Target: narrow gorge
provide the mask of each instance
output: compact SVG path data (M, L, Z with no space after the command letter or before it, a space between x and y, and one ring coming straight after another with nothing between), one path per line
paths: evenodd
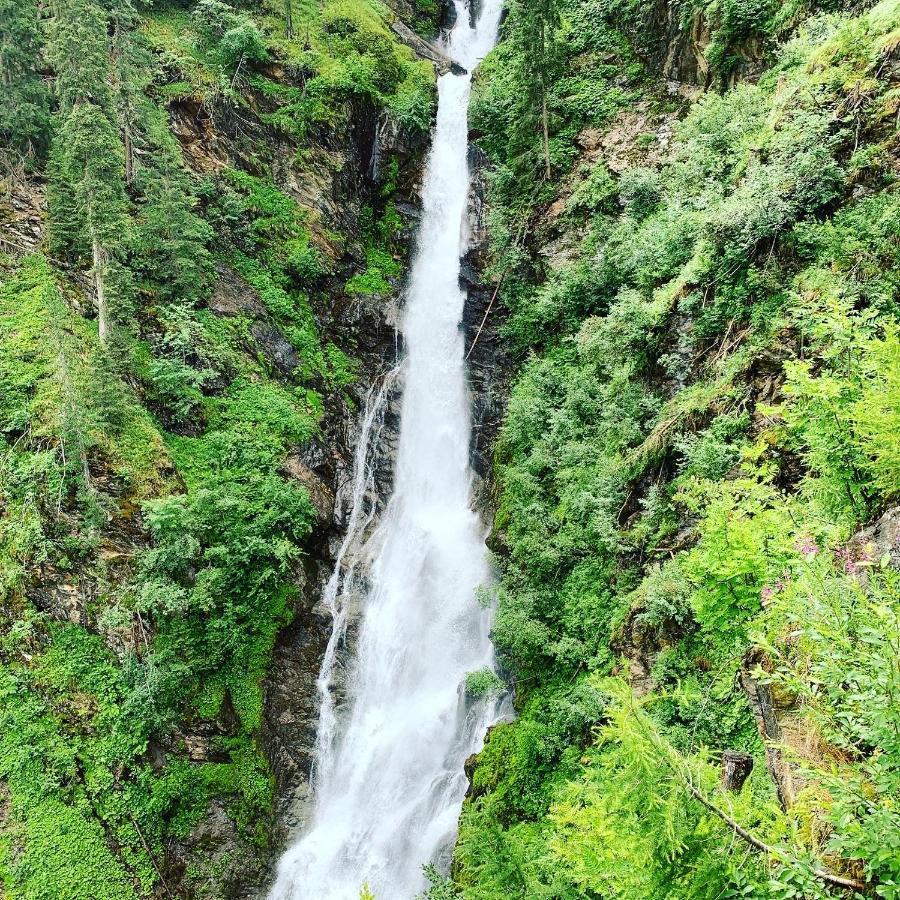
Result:
M281 860L272 900L311 898L353 900L364 885L378 897L413 897L426 886L421 867L450 850L466 786L463 763L480 745L485 729L496 718L495 702L466 697L466 675L493 668L488 613L476 599L489 580L484 524L473 508L472 474L469 465L471 419L464 361L464 335L461 325L465 296L458 279L469 231L468 106L470 73L493 43L499 18L500 0L487 0L476 17L458 0L455 21L446 45L447 55L466 72L448 72L438 79L437 121L422 186L422 214L403 312L403 360L399 368L402 396L394 487L381 521L364 537L370 517L361 522L371 429L385 395L383 386L366 404L355 463L353 502L347 532L325 595L335 623L320 677L321 704L312 814L305 833ZM346 717L335 710L331 693L334 670L354 606L361 620L347 679Z
M0 0L0 898L13 900L900 900L900 0Z

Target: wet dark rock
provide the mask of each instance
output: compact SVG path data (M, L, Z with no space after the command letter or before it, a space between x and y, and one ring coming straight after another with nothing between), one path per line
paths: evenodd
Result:
M473 783L474 775L478 763L479 753L473 753L468 756L464 764L464 773L468 783L465 795L466 799L475 799L478 795L475 791Z
M267 874L257 848L249 839L241 834L221 801L214 800L209 803L206 813L185 840L170 847L163 874L168 885L181 885L178 895L196 900L247 900L251 897L260 896ZM161 896L173 896L171 888Z
M439 0L440 6L439 31L439 36L442 41L446 41L457 19L457 13L455 3L451 0Z
M441 0L441 28L448 33L452 29L456 22L457 18L457 12L455 4L452 0Z
M472 399L472 434L470 449L472 467L479 479L479 504L486 509L490 506L488 487L491 470L491 451L502 421L513 370L513 361L507 351L500 332L504 321L504 309L498 298L497 285L483 284L480 277L486 263L487 243L484 197L485 188L483 170L487 160L478 146L470 145L469 156L472 178L469 200L469 218L471 230L468 249L461 263L460 285L467 294L461 326L464 330L469 382Z
M315 685L332 622L325 611L316 608L321 579L327 576L329 566L313 563L312 577L303 592L293 622L279 635L265 687L262 738L276 781L276 846L283 846L289 836L302 822L310 797L310 777L314 756L319 700Z
M154 772L160 772L164 770L167 763L167 756L163 747L156 741L150 740L147 747L146 756Z
M466 5L469 18L469 24L471 28L475 28L476 23L480 15L482 7L482 0L468 0Z
M254 322L250 329L251 334L254 339L261 354L273 368L283 375L290 375L299 364L299 354L293 346L276 327L266 322Z
M209 309L216 315L229 317L243 315L253 318L264 318L267 314L266 307L253 289L238 275L230 268L219 263L216 267L217 282L213 293L207 303Z
M286 460L283 467L286 474L306 488L312 504L316 511L318 521L320 525L327 527L333 523L334 501L334 494L330 487L320 478L303 462L298 454L292 454Z
M464 766L464 771L468 784L465 796L467 801L473 800L485 793L486 789L479 789L475 787L473 781L481 753L472 753L465 761ZM489 727L485 735L484 744L485 749L489 744L493 734L498 727L503 727L503 723L497 723Z

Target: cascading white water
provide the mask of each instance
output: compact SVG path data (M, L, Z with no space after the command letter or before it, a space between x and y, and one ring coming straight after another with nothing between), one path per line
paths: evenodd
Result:
M469 184L467 122L471 75L446 74L439 79L437 122L422 191L423 215L408 292L403 329L406 351L400 433L393 494L381 522L367 545L369 569L354 666L348 684L348 713L345 720L332 708L329 691L336 648L346 630L349 596L356 579L341 574L345 554L362 531L354 513L325 597L336 622L319 683L323 701L318 738L319 760L314 779L315 801L309 828L281 860L270 900L357 900L364 884L381 900L408 900L425 886L422 868L452 842L465 789L464 760L479 747L497 709L491 703L469 703L464 696L465 675L493 664L488 615L475 596L489 576L483 524L473 510L469 449L471 425L464 364L464 339L460 324L465 298L459 286L460 258L465 249ZM456 0L457 18L446 52L470 72L495 41L503 0L484 0L474 28L463 0ZM366 449L357 452L356 494L365 480Z
M366 537L377 511L374 465L371 456L377 452L384 420L383 416L385 403L398 373L395 367L369 390L361 416L359 437L353 460L353 476L350 485L350 512L343 540L336 555L334 569L323 591L322 599L332 618L332 630L324 653L317 684L320 702L316 747L317 758L324 761L330 754L337 730L337 720L332 685L339 648L345 638L352 604L365 585L360 569L364 559ZM335 501L340 504L342 497L338 496Z

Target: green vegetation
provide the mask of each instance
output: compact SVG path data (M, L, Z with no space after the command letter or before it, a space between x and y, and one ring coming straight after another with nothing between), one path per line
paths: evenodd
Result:
M91 327L66 307L47 262L32 256L4 283L1 312L3 325L2 411L7 444L3 454L2 587L10 613L3 639L4 723L0 767L10 795L12 858L8 883L28 897L132 897L131 880L137 876L147 891L157 879L150 851L160 855L165 838L183 836L205 811L209 798L227 798L239 826L252 832L270 808L272 783L253 738L260 726L261 686L277 631L291 617L294 571L314 516L305 491L277 475L286 447L311 436L316 420L306 398L270 382L235 382L222 398L210 398L209 428L198 438L165 434L114 370ZM145 757L150 737L168 735L187 715L216 720L226 699L239 718L238 728L217 738L224 763L187 764L176 757L159 775L149 768ZM138 503L153 544L131 555L119 544ZM119 859L109 858L102 831L114 833ZM60 626L55 619L78 610L79 624ZM188 493L177 493L173 464L188 483Z
M167 62L171 76L155 88L163 97L192 98L205 102L225 101L252 109L257 98L264 101L263 121L300 142L324 127L341 123L349 105L366 100L390 111L401 126L420 131L429 129L434 111L434 71L428 63L416 59L411 50L399 43L389 27L395 14L377 0L330 0L323 4L295 4L294 0L277 3L277 15L262 9L256 19L217 0L202 0L190 15L178 7L153 10L145 26L148 41ZM274 80L265 64L273 52L293 78ZM290 15L290 27L286 27L285 16Z
M494 728L472 774L451 881L432 878L435 898L662 898L900 896L899 604L896 547L852 537L900 496L898 290L900 210L893 167L897 95L887 71L896 64L900 5L888 0L865 11L765 3L683 4L681 28L707 22L706 63L724 83L751 57L766 64L758 83L739 82L682 106L660 92L648 46L659 38L646 4L568 0L559 4L512 3L500 44L479 71L471 118L492 163L489 191L493 267L508 314L505 334L522 355L495 457L500 492L495 539L501 573L494 640L516 694L517 720ZM756 765L740 791L727 790L720 781L720 756L725 749L750 753ZM754 707L760 696L773 699L768 724Z
M45 149L49 113L47 92L38 70L40 39L38 12L34 5L5 0L0 7L0 20L4 25L0 38L0 75L4 88L0 103L0 170L6 174L28 160L31 155Z
M292 5L293 25L285 30L268 7L203 0L197 3L66 0L40 11L31 4L0 3L0 166L3 224L17 221L8 196L39 218L46 183L46 230L31 253L15 239L0 245L0 612L0 894L24 900L123 900L177 894L210 900L250 888L271 850L274 779L261 742L263 689L277 635L293 618L317 516L306 488L285 475L285 457L319 435L326 399L338 405L355 377L355 360L321 335L318 322L334 297L402 274L395 206L397 162L385 153L388 180L340 218L347 235L329 232L314 204L303 206L282 185L316 174L354 115L389 118L407 135L430 127L434 74L392 35L389 10L367 0ZM216 142L214 166L182 152L191 139L173 124L186 103ZM225 837L198 843L190 834L210 816Z

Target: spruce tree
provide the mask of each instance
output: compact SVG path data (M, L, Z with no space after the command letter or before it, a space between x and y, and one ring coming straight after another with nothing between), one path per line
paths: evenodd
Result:
M549 89L559 73L561 61L561 48L557 39L560 22L559 0L514 0L510 12L517 22L513 33L516 49L515 58L518 62L516 76L522 88L521 97L522 105L518 120L527 132L526 142L530 142L535 131L540 131L545 175L549 180L551 173L551 165L549 149L550 128L549 123Z
M42 58L41 41L36 1L32 0L0 0L0 164L4 169L11 170L36 151L40 152L45 148L49 122L49 96L39 72Z
M145 98L140 108L140 129L135 135L140 147L142 164L136 173L134 188L137 213L131 237L129 262L135 274L149 286L157 300L163 302L184 301L192 305L205 296L212 283L213 268L208 246L214 238L212 228L194 212L197 201L194 185L183 165L181 147L170 131L167 113L161 108Z
M154 294L162 302L184 301L195 303L206 294L212 283L212 259L207 247L213 236L211 227L192 211L196 201L187 173L174 165L162 169L150 168L144 173L145 191L137 218L132 240L133 252L132 262L135 273L152 283Z
M92 103L78 103L59 126L56 142L64 148L58 171L64 180L64 185L72 191L72 209L78 217L82 232L90 253L95 290L100 338L106 342L111 332L112 320L109 304L109 283L119 265L118 255L126 221L126 202L122 182L124 164L121 141L118 130L100 107Z
M144 92L151 80L152 62L150 55L135 33L140 18L130 0L105 0L110 24L110 64L111 84L116 114L122 135L125 164L125 185L130 189L134 184L137 159L137 143L143 117L142 106L149 104Z
M111 333L110 284L119 266L118 256L127 223L127 204L124 186L124 153L115 111L115 95L111 87L110 65L109 14L93 0L55 0L51 23L51 58L56 71L56 92L60 102L50 170L51 182L48 194L51 224L55 244L58 250L76 258L89 253L94 284L100 339L106 343Z

